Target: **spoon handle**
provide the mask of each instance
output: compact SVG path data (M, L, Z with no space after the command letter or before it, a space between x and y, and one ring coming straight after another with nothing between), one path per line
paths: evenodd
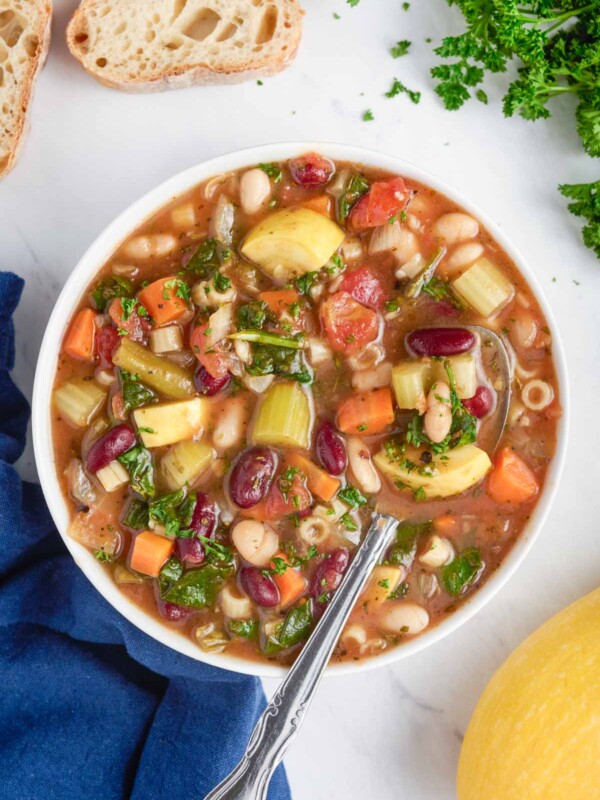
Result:
M383 554L398 524L397 519L376 513L364 540L358 549L344 578L315 629L283 682L273 696L255 727L242 760L222 782L206 796L204 800L264 800L272 774L295 737L335 647L342 629L373 568Z

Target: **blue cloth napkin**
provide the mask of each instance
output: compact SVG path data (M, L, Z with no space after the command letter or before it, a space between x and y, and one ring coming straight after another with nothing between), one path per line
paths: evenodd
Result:
M11 318L22 292L23 280L10 273L0 273L0 776L1 796L15 800L109 800L131 797L135 800L199 800L230 771L242 754L252 728L265 703L259 680L204 665L166 648L134 627L99 595L72 560L54 526L38 485L21 481L11 465L23 451L29 414L28 403L8 375L14 364L14 331ZM290 793L282 767L272 781L268 800L289 800Z

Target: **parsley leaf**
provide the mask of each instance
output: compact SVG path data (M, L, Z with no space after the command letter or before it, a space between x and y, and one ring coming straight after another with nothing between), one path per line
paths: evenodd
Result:
M412 43L408 40L400 40L390 49L390 53L393 58L399 58L407 54Z
M388 98L392 98L403 93L408 96L412 103L417 104L420 102L421 96L420 92L412 90L407 87L399 80L395 78L390 89L384 94Z

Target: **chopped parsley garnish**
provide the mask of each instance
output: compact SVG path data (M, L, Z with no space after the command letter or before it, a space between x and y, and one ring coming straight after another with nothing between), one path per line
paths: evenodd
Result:
M399 58L407 54L412 43L408 40L400 40L390 49L390 53L393 58Z
M213 278L213 283L215 290L219 293L223 293L231 287L231 281L229 278L218 271L215 271Z
M421 96L420 92L412 90L407 87L399 80L395 78L390 89L384 94L388 98L392 98L403 93L408 96L412 103L417 104L420 102Z
M348 484L348 485L342 488L338 492L337 497L345 503L351 508L358 508L363 506L368 502L366 497L355 487Z
M372 112L373 111L369 109L365 111L364 111L362 115L362 120L365 121L372 121L374 120L374 116Z
M358 530L358 526L349 513L345 513L340 519L340 521L348 531L353 532Z
M300 276L296 279L296 287L298 291L301 295L307 295L310 289L317 280L319 273L316 271L312 271L304 274Z
M362 175L355 173L350 178L345 189L339 197L337 207L337 214L338 218L341 223L345 222L352 208L356 203L369 189L369 183Z
M93 551L94 558L100 562L104 563L113 561L113 557L101 549L97 549Z
M272 163L259 163L259 168L269 176L274 183L278 183L282 177L282 171L278 164Z

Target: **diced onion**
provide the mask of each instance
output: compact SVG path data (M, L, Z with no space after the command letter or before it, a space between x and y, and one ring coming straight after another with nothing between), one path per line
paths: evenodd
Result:
M91 482L84 469L81 461L76 458L72 458L67 467L66 472L69 492L72 497L83 504L89 506L95 501L96 495Z
M213 217L210 223L210 233L224 245L230 246L232 242L232 231L235 214L235 210L233 205L226 195L221 194L216 205Z
M210 333L205 336L206 342L205 349L208 349L216 344L226 337L230 332L233 321L233 308L232 304L228 303L223 305L209 317L208 325Z
M395 257L402 264L412 258L418 250L418 243L414 233L402 226L397 219L392 223L387 223L374 229L371 235L369 246L369 254L375 254L390 251Z

